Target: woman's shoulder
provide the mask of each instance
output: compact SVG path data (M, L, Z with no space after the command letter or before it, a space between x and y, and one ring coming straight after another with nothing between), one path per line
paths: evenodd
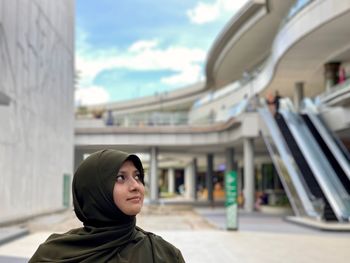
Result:
M65 249L66 241L68 240L67 237L78 234L82 232L82 228L78 228L70 230L68 232L64 233L54 233L49 236L46 240L46 241L39 245L39 246L29 261L29 263L33 262L37 262L46 261L52 257L55 258L56 256L61 254Z
M150 238L151 240L151 242L155 242L159 244L157 245L164 245L165 247L169 247L170 249L179 250L176 247L169 242L164 239L160 236L152 232L146 231L138 227L137 228L142 236L145 238Z
M159 246L160 245L163 246L171 250L175 251L179 251L179 249L169 242L164 239L160 236L156 234L152 233L150 233L152 240L153 241L157 242Z
M177 259L177 262L185 262L183 258L180 250L172 244L164 239L164 238L156 234L139 229L142 234L146 237L148 237L151 244L151 245L160 258L170 258Z

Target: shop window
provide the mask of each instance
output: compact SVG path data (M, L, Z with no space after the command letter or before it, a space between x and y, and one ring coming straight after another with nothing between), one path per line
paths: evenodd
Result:
M283 188L279 177L277 172L272 163L268 164L263 164L262 167L261 171L262 175L262 189L265 190L282 190Z

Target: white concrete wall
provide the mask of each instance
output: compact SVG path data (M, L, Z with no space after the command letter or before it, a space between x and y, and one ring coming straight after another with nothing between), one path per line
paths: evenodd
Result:
M0 105L0 222L12 219L58 209L63 207L63 173L73 174L73 138L74 101L73 97L74 57L74 0L51 1L47 0L0 0L0 92L11 98L8 106Z

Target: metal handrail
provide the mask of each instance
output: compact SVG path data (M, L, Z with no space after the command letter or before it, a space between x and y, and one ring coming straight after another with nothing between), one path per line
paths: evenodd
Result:
M267 133L262 135L267 146L275 166L280 175L281 181L291 202L292 207L296 214L307 214L308 216L320 219L323 213L321 206L317 205L321 202L315 198L312 194L304 180L299 169L294 160L288 146L285 141L272 115L266 105L258 110L264 120L275 145L276 151L272 146L267 137L268 137ZM280 162L275 158L279 155L284 165L284 169L280 166ZM300 211L300 204L303 208L304 212ZM287 169L287 174L282 172ZM288 181L293 184L289 186ZM300 201L296 202L296 197ZM288 179L284 178L288 175ZM279 154L276 154L278 150Z
M350 180L350 156L347 150L340 140L338 139L330 129L328 129L320 119L319 113L315 104L308 98L303 100L304 110L309 117L312 122L327 145L329 149L335 157L345 173Z
M345 82L337 84L338 85L332 86L332 88L331 89L326 91L321 94L320 94L315 98L315 102L317 105L321 105L321 104L326 102L327 100L332 99L333 96L337 96L339 92L340 94L343 92L349 92L350 94L350 78L345 81Z
M305 158L314 174L316 179L330 204L332 206L333 210L339 221L350 221L350 197L339 180L330 164L304 122L301 117L294 112L289 110L282 110L281 112L298 145L302 150ZM289 98L284 99L284 103L289 109L292 104Z

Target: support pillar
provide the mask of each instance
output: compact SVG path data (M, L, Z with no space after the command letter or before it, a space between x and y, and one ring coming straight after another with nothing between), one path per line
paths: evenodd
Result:
M173 194L174 192L175 194L175 172L174 168L169 168L168 171L168 192Z
M150 202L153 203L157 203L158 201L159 196L158 183L158 163L157 159L158 155L158 150L155 146L151 148L150 163Z
M254 208L254 196L255 181L254 170L254 148L253 139L251 138L245 138L244 141L244 207L245 211L250 212L252 212Z
M129 127L129 116L127 115L125 116L124 117L124 127Z
M262 165L260 162L256 164L256 175L255 177L257 181L256 183L257 185L258 192L262 192L263 190L263 186L262 169Z
M225 150L226 166L226 172L228 172L232 171L236 169L236 167L234 159L234 148L228 148Z
M197 158L194 158L192 163L193 167L193 173L194 179L193 190L194 196L192 197L196 200L198 199L197 192L197 188L198 184L197 175L198 171Z
M207 165L206 180L206 184L208 195L208 201L211 203L213 203L214 199L213 198L213 178L214 174L213 167L213 154L207 154Z
M301 109L301 103L304 97L304 83L302 82L297 82L295 83L294 92L294 105L297 112L299 112Z
M340 62L331 62L324 65L325 72L324 70L325 82L325 90L327 91L329 90L338 83L338 75L340 64Z
M191 162L185 169L185 197L189 199L194 199L194 178L193 167L193 163Z

